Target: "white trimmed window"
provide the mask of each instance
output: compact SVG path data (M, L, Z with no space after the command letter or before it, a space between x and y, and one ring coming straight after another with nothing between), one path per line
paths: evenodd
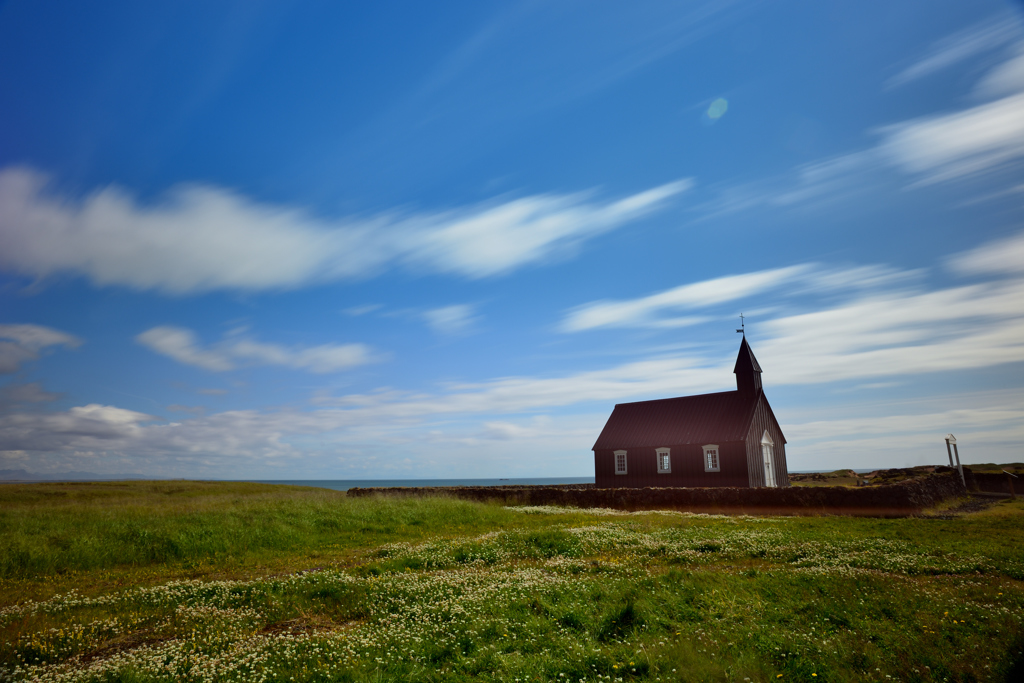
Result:
M703 445L704 469L705 472L716 472L720 471L719 446L714 444Z
M671 465L670 448L656 448L657 467L657 471L659 474L666 473L671 473Z
M620 475L627 474L627 451L624 450L614 451L615 470L615 474Z

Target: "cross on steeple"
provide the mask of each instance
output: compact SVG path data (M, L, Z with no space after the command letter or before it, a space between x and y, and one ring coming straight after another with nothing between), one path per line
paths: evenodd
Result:
M736 330L737 333L742 333L745 340L745 325L744 320L745 316L741 313L739 317L741 318L741 328Z

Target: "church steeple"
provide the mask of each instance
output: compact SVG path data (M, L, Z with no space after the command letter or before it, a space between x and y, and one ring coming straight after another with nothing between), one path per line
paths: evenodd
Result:
M762 388L761 379L762 371L744 335L742 340L734 370L736 377L738 391L747 394L754 394Z

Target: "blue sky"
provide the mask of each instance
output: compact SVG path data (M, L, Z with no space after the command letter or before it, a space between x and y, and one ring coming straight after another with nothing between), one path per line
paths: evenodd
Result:
M0 9L0 470L224 478L361 478L583 476L593 474L591 447L614 403L731 389L740 312L786 438L790 470L903 466L944 461L943 434L956 433L966 462L1020 461L1024 434L1024 5L1006 2L595 2L447 3L207 2L68 4L14 0Z

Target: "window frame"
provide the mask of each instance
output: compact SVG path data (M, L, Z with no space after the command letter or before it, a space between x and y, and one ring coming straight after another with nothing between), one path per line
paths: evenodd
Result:
M703 454L703 463L705 472L721 472L721 455L719 445L715 444L707 444L702 446ZM709 467L709 452L714 451L714 467Z
M628 458L627 460L628 452L625 450L617 450L613 452L613 459L614 471L616 475L624 475L628 474ZM622 455L622 469L619 468L619 456Z
M671 449L667 447L656 448L656 466L658 474L671 474ZM665 462L667 467L663 469L662 466L663 461L662 459L664 455L666 459Z

